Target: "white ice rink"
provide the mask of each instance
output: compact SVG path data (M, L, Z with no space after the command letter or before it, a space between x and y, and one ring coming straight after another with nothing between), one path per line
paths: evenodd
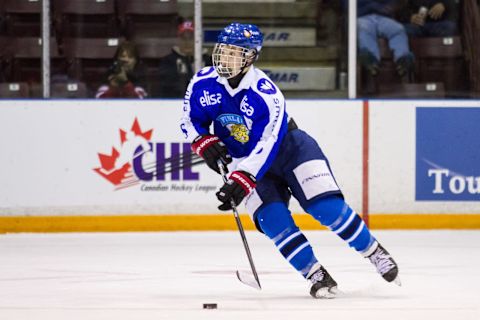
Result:
M16 234L0 235L0 320L46 319L50 320L97 319L131 320L154 319L273 319L306 320L315 319L336 320L377 319L388 320L435 319L480 320L480 231L378 231L374 233L399 263L402 287L387 283L376 273L372 265L361 257L330 232L306 232L319 259L338 283L342 294L334 300L315 300L309 296L307 284L283 259L268 239L256 232L246 232L263 287L261 292L241 284L233 274L237 268L248 271L248 265L239 234L235 232L120 233L82 234ZM218 310L202 310L202 303L218 303Z

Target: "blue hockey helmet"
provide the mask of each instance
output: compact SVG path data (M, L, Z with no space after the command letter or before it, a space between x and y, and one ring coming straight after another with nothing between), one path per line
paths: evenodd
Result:
M241 73L246 71L249 66L257 59L263 43L263 36L258 27L251 24L242 24L234 22L224 28L219 35L212 54L212 60L218 74L222 77L231 78Z
M248 49L255 49L257 53L261 50L263 42L263 35L257 26L252 24L243 24L235 22L229 25L222 30L217 39L217 43L222 43L242 47Z

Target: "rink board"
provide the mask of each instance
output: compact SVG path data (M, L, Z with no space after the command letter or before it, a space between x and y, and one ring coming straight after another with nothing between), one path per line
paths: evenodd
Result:
M1 139L0 232L33 231L132 231L155 230L230 230L236 227L230 214L217 214L215 192L221 185L220 179L205 166L188 167L157 178L152 172L166 164L163 160L188 149L178 125L182 107L180 100L112 101L78 100L22 100L12 101L2 100L0 104L0 129ZM417 168L422 159L416 159L417 130L426 135L436 135L428 121L429 107L433 115L442 114L443 108L456 112L455 108L479 110L479 101L392 101L369 101L369 205L371 227L400 229L405 228L480 228L479 194L475 188L476 177L480 176L478 163L468 172L459 172L459 177L435 176L443 179L441 187L453 186L454 193L447 199L421 200L416 197L417 181L426 180L421 186L428 196L428 180ZM294 117L300 127L315 137L330 160L336 178L348 201L359 213L362 209L363 102L353 100L291 100L287 102L287 112ZM297 214L296 218L302 227L314 229L319 228L318 224L308 216ZM478 157L478 150L469 150L466 142L458 158ZM456 159L451 168L438 167L444 159L436 159L434 170L449 170L455 172ZM423 123L417 123L416 117L420 109L428 114ZM291 204L293 213L302 213L301 209L295 201ZM135 132L136 139L128 140L130 132ZM253 228L245 215L247 228ZM467 177L473 182L469 189ZM460 182L462 174L467 178ZM456 128L454 123L449 130Z
M31 232L142 232L165 231L221 231L238 230L233 215L228 216L215 214L207 215L198 215L134 215L112 216L16 216L0 217L0 233ZM369 219L371 229L396 230L404 229L413 230L451 229L459 230L480 229L480 216L471 214L438 214L424 215L398 214L394 215L374 214ZM305 214L293 214L296 224L303 230L327 230L310 216ZM245 214L240 216L244 230L256 230L249 216Z

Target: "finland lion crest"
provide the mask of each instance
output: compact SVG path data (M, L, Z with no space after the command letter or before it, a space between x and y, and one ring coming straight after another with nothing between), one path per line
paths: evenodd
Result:
M249 131L246 127L245 125L232 124L230 130L231 130L231 134L234 138L236 140L244 144L245 142L246 144L249 140Z
M220 123L230 131L231 136L237 141L243 144L247 143L249 140L249 135L250 131L245 122L242 116L235 114L223 114L219 116L218 115L217 119Z

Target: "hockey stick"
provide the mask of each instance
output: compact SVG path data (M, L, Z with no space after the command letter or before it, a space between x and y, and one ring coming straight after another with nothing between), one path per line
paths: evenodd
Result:
M241 236L243 243L250 265L253 276L249 273L245 272L236 271L237 278L243 283L256 289L261 290L260 280L256 271L251 253L246 237L243 226L240 219L235 203L234 198L230 199L232 208L237 226ZM227 179L225 169L223 164L220 159L217 163L224 182L226 183Z

